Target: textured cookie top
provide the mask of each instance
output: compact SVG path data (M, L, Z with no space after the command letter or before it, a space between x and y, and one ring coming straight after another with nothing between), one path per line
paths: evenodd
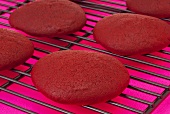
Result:
M41 1L37 1L30 3L26 4L26 5L19 8L14 11L10 16L9 21L11 26L18 29L23 31L29 34L37 36L55 36L65 34L67 34L78 31L79 30L85 25L86 21L85 13L82 8L78 5L68 0L39 0Z
M32 43L29 39L22 35L13 31L5 29L0 29L0 70L10 69L18 65L23 63L29 58L32 56L34 49L34 47Z
M126 2L128 9L129 9L137 13L139 13L148 15L157 17L161 18L165 18L170 17L170 0L126 0Z
M170 43L169 38L170 40L170 25L163 21L154 17L146 16L145 15L133 14L122 13L120 14L115 14L104 18L97 23L94 29L94 37L97 42L98 42L107 49L112 52L118 54L124 55L145 54L152 52L157 51L165 47Z
M39 60L34 66L32 72L32 79L35 85L41 93L42 93L46 96L55 101L60 103L85 105L90 104L106 101L111 99L115 97L121 93L127 86L129 82L129 74L125 68L118 60L111 56L99 53L94 52L80 51L61 51L59 52L55 52Z

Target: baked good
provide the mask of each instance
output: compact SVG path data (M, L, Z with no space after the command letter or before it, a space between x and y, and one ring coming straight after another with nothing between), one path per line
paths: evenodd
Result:
M117 96L126 88L129 83L129 74L125 68L118 60L111 56L100 53L95 52L81 51L72 51L68 50L64 51L55 52L46 56L38 61L34 66L31 73L33 82L40 92L42 92L44 95L53 100L60 103L67 104L87 105L105 101L109 100Z
M97 23L93 31L94 33L94 39L104 47L110 51L117 54L129 56L130 55L143 54L147 54L152 52L157 51L167 46L170 42L170 25L167 23L157 18L138 14L122 13L118 13L104 18Z
M86 21L85 13L82 8L78 5L68 0L41 0L30 3L29 3L17 9L10 15L9 22L11 26L15 28L23 31L31 35L36 36L45 36L52 37L65 34L69 34L75 32L79 30L85 25Z
M160 18L166 18L170 17L170 0L126 0L126 4L128 8L129 9L137 13L148 15L153 16Z
M10 30L4 29L0 29L0 70L4 70L13 68L23 63L32 56L32 55L34 51L34 47L31 41L26 37L21 34L15 32Z

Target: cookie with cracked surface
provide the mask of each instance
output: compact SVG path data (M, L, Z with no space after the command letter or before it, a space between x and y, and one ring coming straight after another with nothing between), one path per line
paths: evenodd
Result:
M167 23L157 18L149 16L137 14L119 13L109 16L108 16L99 21L94 28L93 33L94 31L94 39L104 47L113 53L129 56L130 55L143 54L147 54L155 51L159 51L160 49L164 48L169 45L170 41L170 25Z
M9 22L11 26L15 28L23 31L27 33L28 34L35 36L43 36L52 37L65 34L69 34L75 32L79 30L84 26L86 22L86 18L85 13L81 7L79 5L72 2L68 0L40 0L30 3L29 3L17 9L10 15Z
M126 0L126 4L128 8L129 9L137 13L148 15L153 16L160 18L166 18L170 17L170 0Z
M13 68L23 63L32 56L32 55L34 51L34 47L32 42L26 37L21 34L18 33L10 30L4 29L0 29L0 70L4 70Z
M55 52L46 56L38 61L34 66L31 74L33 82L40 92L42 92L44 95L53 100L60 103L67 104L87 105L106 101L111 99L117 96L128 86L130 77L125 67L115 58L111 56L100 53L95 52L81 51L58 51L60 52Z

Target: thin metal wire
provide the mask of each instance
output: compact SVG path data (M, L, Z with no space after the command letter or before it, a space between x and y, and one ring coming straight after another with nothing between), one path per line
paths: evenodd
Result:
M1 15L0 14L0 18L8 20L7 19L9 18Z
M0 98L0 103L1 103L14 108L27 113L28 114L37 114L37 113L27 109L21 107L11 103L3 100L1 99Z
M0 75L0 78L10 81L23 86L31 89L37 91L37 89L35 87L24 83L16 80L14 79L12 79L2 75Z
M89 6L79 5L83 8L85 8L98 11L106 13L113 14L117 12L110 11L103 9L97 9Z
M122 3L115 2L108 0L100 0L100 1L108 3L117 5L122 6L127 6L124 4L120 4Z
M163 88L168 89L170 88L170 86L168 86L154 82L140 78L139 78L135 76L131 76L133 75L129 76L132 78L130 79L134 79L137 80L141 82L143 82L156 86Z
M23 5L26 3L24 2L19 2L15 0L2 0L5 1L18 4Z
M69 50L70 49L62 46L57 45L47 42L40 40L32 38L29 38L30 40L36 42L47 45L58 48L65 50Z
M124 95L123 93L119 95L125 98L130 99L134 101L140 102L144 104L146 104L150 106L153 106L154 103L150 102L147 101L142 99L138 98L125 94Z
M161 99L158 99L158 97L154 104L154 106L150 107L147 108L144 112L147 114L151 114L151 112L164 100L169 94L170 96L170 91L165 91Z
M12 6L5 4L0 3L0 6L4 6L10 8L18 8L16 6Z
M161 95L157 93L151 91L141 88L135 86L129 85L128 84L128 88L139 91L145 93L158 97L161 97Z
M110 11L117 12L118 13L123 12L130 13L134 13L132 11L128 10L126 10L122 9L109 6L101 4L97 4L93 2L87 1L81 1L78 3L85 5L83 6L88 6L86 5L96 8L96 10L100 9L104 9Z
M160 50L160 52L166 54L170 55L170 52L164 50Z
M165 79L170 80L170 77L168 76L163 75L156 73L146 70L141 69L133 66L127 65L125 65L127 68L135 70L141 72L151 75L161 78Z
M110 113L105 111L101 111L100 109L95 108L91 106L83 106L84 108L92 110L101 114L112 114Z
M74 114L71 112L57 107L43 102L33 98L23 95L19 93L15 92L11 90L0 87L0 91L1 89L3 91L11 94L19 97L33 102L39 104L43 106L45 106L54 110L61 112L65 114Z
M133 108L129 108L129 107L122 104L111 101L108 101L107 103L112 105L120 107L134 112L141 114L145 113L144 112Z

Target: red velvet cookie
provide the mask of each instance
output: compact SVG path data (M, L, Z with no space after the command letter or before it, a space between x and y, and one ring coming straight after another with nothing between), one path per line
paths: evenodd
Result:
M124 55L146 54L156 51L157 51L167 46L170 42L170 25L163 21L157 18L143 15L135 14L122 13L120 14L115 14L104 18L97 23L94 29L94 39L104 47L110 51L117 54Z
M49 98L57 102L65 104L71 104L86 105L106 101L111 99L117 96L128 86L129 82L129 75L126 69L118 60L111 56L100 53L95 52L79 51L58 51L60 52L55 52L46 56L38 61L34 66L31 73L33 82L38 89L42 93Z
M20 34L10 30L4 29L0 29L0 70L4 70L14 68L14 67L19 65L23 63L32 56L34 49L34 47L31 41L26 37Z
M162 18L166 18L170 17L170 0L126 0L126 2L128 9L129 9L137 13L148 15L157 17Z
M75 32L79 30L85 25L86 21L85 13L82 8L78 5L68 0L40 0L30 3L29 3L22 7L17 9L10 15L9 22L11 26L15 28L23 31L31 35L38 36L49 36L51 37L60 35L67 34Z

